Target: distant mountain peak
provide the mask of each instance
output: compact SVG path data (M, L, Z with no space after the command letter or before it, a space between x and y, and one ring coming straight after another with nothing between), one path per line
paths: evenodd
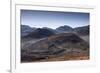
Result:
M27 35L37 29L35 28L33 28L27 25L21 25L21 37L27 36Z
M50 36L56 34L52 31L47 29L40 28L38 28L32 32L25 37L37 38L42 38Z
M65 26L61 26L57 28L56 27L56 31L59 33L68 32L72 32L73 30L73 28L67 25L63 25Z
M74 28L74 31L78 33L80 35L89 35L89 33L90 25L88 25L86 26L78 27Z

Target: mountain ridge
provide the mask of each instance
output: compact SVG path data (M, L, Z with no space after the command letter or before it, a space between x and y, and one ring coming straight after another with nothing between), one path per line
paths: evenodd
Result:
M69 33L69 32L72 33L72 32L76 32L77 34L79 34L79 35L89 35L89 25L86 26L82 26L82 27L76 27L76 28L73 28L67 25L61 26L55 29L49 28L48 27L43 27L43 28L30 27L26 25L21 25L21 36L23 36L23 37L28 37L29 36L29 37L32 36L33 33L35 34L33 36L36 36L37 35L37 37L43 38L43 36L46 37L47 34L47 38L49 35L59 34L59 33ZM40 33L41 35L39 35ZM43 31L45 31L43 32ZM35 35L36 34L36 35Z

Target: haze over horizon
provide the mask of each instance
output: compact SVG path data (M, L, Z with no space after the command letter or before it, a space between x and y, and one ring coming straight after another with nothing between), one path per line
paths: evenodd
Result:
M89 17L90 17L89 13L84 13L80 12L82 13L76 12L60 12L56 11L58 12L54 11L45 11L41 10L43 11L35 10L21 10L21 24L23 25L27 25L31 27L35 27L39 28L46 27L55 29L55 28L66 25L72 27L73 28L78 27L85 26L89 25Z

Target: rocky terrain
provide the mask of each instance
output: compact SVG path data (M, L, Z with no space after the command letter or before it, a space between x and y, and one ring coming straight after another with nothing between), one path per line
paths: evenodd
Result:
M22 30L24 29L21 30L21 62L41 62L54 61L58 61L75 60L88 60L89 58L89 26L80 27L74 28L72 28L68 26L62 26L55 29L47 28L46 27L44 28L31 28L31 30L30 29L26 29ZM22 33L23 34L26 33L27 33L27 35L23 35L22 37ZM23 26L24 25L20 26L23 27ZM24 33L24 30L26 31ZM28 32L26 32L27 30L28 30ZM29 32L29 30L31 31ZM23 32L22 31L23 30Z

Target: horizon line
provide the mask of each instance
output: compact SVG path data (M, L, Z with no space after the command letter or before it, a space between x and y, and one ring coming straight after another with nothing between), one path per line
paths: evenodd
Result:
M45 26L41 27L31 26L26 24L22 24L20 25L25 25L30 27L33 28L45 28L43 27L48 28L50 28L55 29L60 27L62 26L59 26L55 28L50 27L48 26L49 27ZM68 27L75 28L80 27L89 26L89 23L88 25L84 25L73 27L69 25L61 25L64 26L70 26Z

